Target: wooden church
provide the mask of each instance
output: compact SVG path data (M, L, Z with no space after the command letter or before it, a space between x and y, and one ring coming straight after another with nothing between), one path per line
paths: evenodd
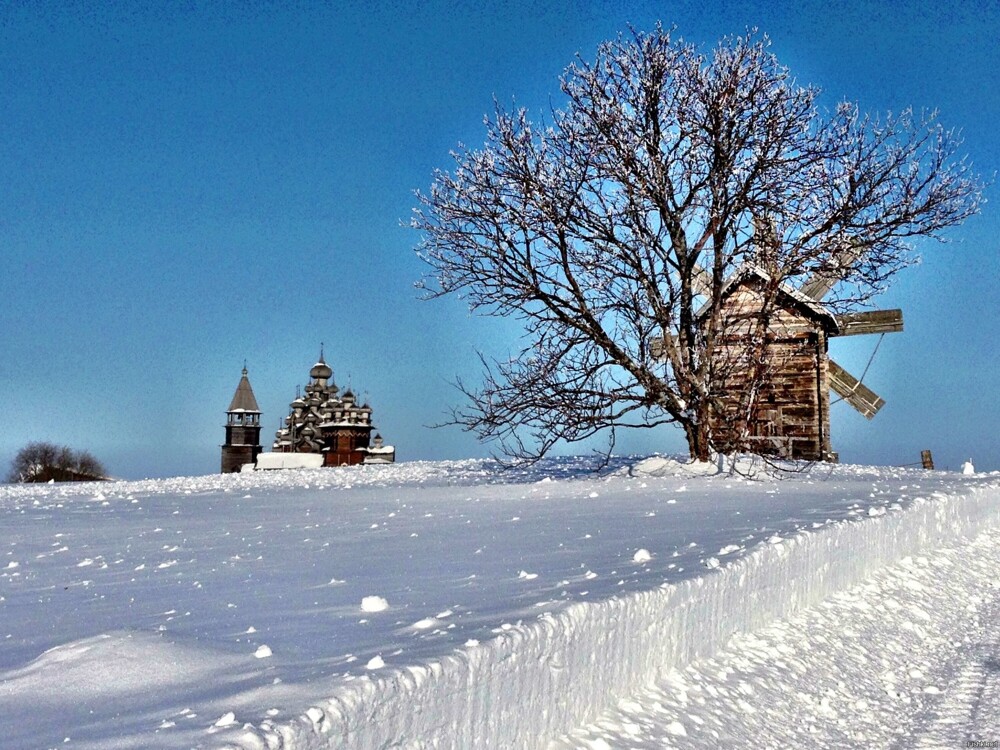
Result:
M372 408L366 403L359 404L350 388L341 393L332 380L333 371L325 361L321 350L320 359L310 370L310 382L290 405L290 410L276 434L271 453L263 453L260 443L261 413L249 381L246 366L227 412L226 440L222 448L221 473L239 472L247 465L263 468L296 468L384 463L394 463L395 447L385 445L380 434L373 435ZM284 459L280 454L295 454Z
M333 371L325 361L321 350L320 358L310 370L310 381L304 388L304 392L290 403L290 411L276 435L272 451L282 453L314 454L322 457L322 466L352 465L362 463L392 463L395 459L394 447L384 445L381 436L376 433L373 439L372 408L366 403L359 404L355 395L350 388L341 393L333 380Z

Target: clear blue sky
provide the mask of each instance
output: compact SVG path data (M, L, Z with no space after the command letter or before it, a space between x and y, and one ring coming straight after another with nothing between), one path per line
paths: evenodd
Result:
M456 143L479 145L493 97L541 112L559 100L557 77L577 53L591 59L599 42L633 25L676 24L682 37L710 46L721 36L757 26L773 38L773 50L802 82L822 86L828 106L846 96L868 111L938 108L943 123L963 129L966 150L982 173L992 177L1000 156L1000 6L995 2L571 2L464 3L432 0L416 3L226 4L95 3L3 4L0 14L0 474L26 441L48 440L90 450L121 478L217 472L225 412L245 361L264 417L266 445L323 343L338 384L350 384L371 402L378 426L403 459L463 458L489 452L458 429L429 430L459 397L449 381L477 376L474 348L504 353L516 331L502 321L472 318L459 300L418 301L413 284L423 270L412 250L418 239L406 226L416 189L425 189ZM896 465L916 461L922 448L932 448L940 467L954 468L971 456L979 469L1000 470L1000 385L997 324L1000 319L1000 224L993 185L982 214L951 234L953 244L920 244L925 263L905 271L883 303L904 308L906 332L886 337L865 381L889 402L871 423L841 403L833 411L833 443L845 461ZM627 451L683 450L679 434L665 429L620 441ZM865 367L874 340L834 340L833 355L856 373Z

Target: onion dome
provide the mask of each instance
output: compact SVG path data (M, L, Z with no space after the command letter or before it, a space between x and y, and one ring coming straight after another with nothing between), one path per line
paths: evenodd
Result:
M310 370L310 375L313 379L322 380L326 380L332 376L332 370L325 361L323 349L323 344L321 344L321 348L319 360L317 362Z
M342 397L343 401L348 402L348 401L352 403L355 401L355 396L353 392L349 389L343 393Z
M301 398L297 398L291 402L290 406L294 409L301 409L306 406L306 402Z

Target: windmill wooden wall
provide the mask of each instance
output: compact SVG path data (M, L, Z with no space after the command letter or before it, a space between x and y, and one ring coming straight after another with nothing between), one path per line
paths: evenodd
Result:
M724 452L745 451L803 460L836 460L830 446L828 338L837 329L835 319L818 305L791 290L780 288L772 293L776 294L774 307L766 326L766 344L762 361L751 361L751 335L758 329L769 279L749 274L734 282L726 291L722 307L722 329L713 358L713 366L718 376L715 386L716 408L713 415L712 430L716 446ZM750 392L756 367L762 368L761 386L754 392Z

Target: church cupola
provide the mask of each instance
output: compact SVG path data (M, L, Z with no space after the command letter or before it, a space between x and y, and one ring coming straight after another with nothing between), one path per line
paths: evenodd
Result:
M310 370L310 376L316 385L326 388L328 380L332 377L333 373L332 368L325 362L323 345L321 343L321 348L319 360Z
M244 364L242 376L227 412L226 439L222 447L221 473L239 472L244 464L253 464L262 449L260 445L261 413L248 378L248 372Z

